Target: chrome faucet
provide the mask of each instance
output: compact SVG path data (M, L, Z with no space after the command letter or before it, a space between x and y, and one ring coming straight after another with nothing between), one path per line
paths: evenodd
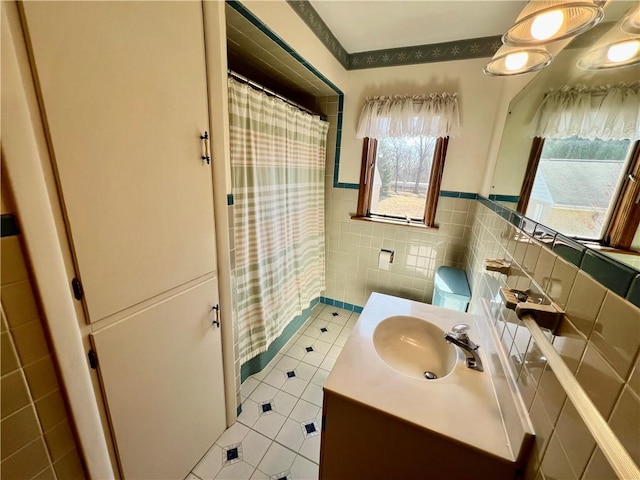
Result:
M451 332L445 332L444 337L447 342L452 343L465 351L466 357L466 363L468 368L474 369L483 372L483 366L478 351L479 346L469 339L467 332L470 327L466 324L458 324L453 326Z

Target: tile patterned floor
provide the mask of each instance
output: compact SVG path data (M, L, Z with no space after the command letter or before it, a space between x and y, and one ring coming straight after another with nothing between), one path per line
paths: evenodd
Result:
M314 310L310 318L262 371L246 379L242 386L242 413L235 424L225 431L189 475L186 480L243 480L256 479L279 480L317 480L320 445L320 436L322 405L322 387L360 314L327 305L319 304Z

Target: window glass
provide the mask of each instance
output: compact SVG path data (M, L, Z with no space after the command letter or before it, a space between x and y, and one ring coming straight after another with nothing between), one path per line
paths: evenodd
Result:
M372 215L388 216L416 220L423 220L425 215L425 206L433 159L437 138L433 137L413 137L411 138L392 138L379 140L377 146L376 163L371 194L371 205L370 210Z
M584 239L601 240L609 219L612 208L617 198L621 183L626 172L631 144L630 140L589 140L576 137L566 139L545 139L544 144L526 212L526 216L567 235Z

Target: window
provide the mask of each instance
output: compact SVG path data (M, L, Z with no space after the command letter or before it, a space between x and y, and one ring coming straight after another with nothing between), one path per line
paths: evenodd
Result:
M436 209L448 141L448 137L436 137L418 136L414 137L376 139L365 138L364 143L357 217L393 221L400 221L411 224L434 226Z
M519 212L566 235L583 240L588 240L618 248L629 249L640 220L640 209L637 202L640 198L640 168L638 143L634 143L629 140L590 140L574 136L566 139L535 139L533 145L518 208Z
M532 147L518 207L518 211L527 215L539 215L538 220L560 232L582 240L590 240L606 246L623 249L630 249L640 221L640 168L639 153L640 125L638 114L640 107L640 82L628 84L587 86L583 85L565 86L546 93L532 121L530 131L535 138Z
M364 140L357 214L355 218L376 219L418 225L435 226L435 215L449 136L459 135L459 114L456 93L434 93L422 95L405 95L368 97L361 113L356 136Z

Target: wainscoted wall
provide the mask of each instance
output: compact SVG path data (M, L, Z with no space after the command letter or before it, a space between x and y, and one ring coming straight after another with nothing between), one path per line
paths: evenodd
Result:
M506 309L500 300L499 288L505 286L521 289L531 288L543 292L567 311L558 336L548 335L553 345L635 461L640 464L640 309L604 286L557 255L543 243L515 227L478 201L477 206L469 216L473 216L466 268L473 296L469 311L484 315L486 305L490 322L497 330L536 433L534 451L526 473L526 479L594 479L617 478L551 370L528 331L511 310ZM484 263L486 258L504 258L512 260L512 274L508 276L485 270Z
M446 265L464 268L471 224L476 203L475 194L467 195L473 198L455 198L459 193L449 192L439 198L436 220L439 228L434 229L352 220L350 216L356 212L358 190L353 188L334 188L334 174L336 166L332 156L336 145L336 137L342 134L337 123L340 106L338 96L317 98L317 110L327 115L330 125L327 149L328 155L325 188L325 213L327 262L326 271L327 286L324 297L347 304L345 308L353 306L362 307L372 292L386 293L424 302L430 303L432 298L434 273L439 266ZM387 272L378 268L378 256L382 248L394 250L394 261Z
M2 393L1 410L1 463L2 479L84 479L85 475L67 413L63 396L36 303L33 286L18 235L5 236L12 216L3 216L3 237L1 241L1 296L2 300L1 339L1 389Z
M342 132L337 127L339 99L335 96L318 98L318 111L327 115L330 125L327 149L328 154L325 188L326 262L326 289L324 297L354 306L362 307L373 291L430 303L433 293L433 279L436 268L442 265L464 267L465 252L468 241L472 216L468 214L475 209L475 199L440 197L436 217L439 229L431 229L353 220L350 216L356 212L358 190L351 188L334 188L335 163L332 158L336 143L336 136ZM382 248L394 250L394 261L387 272L378 268L378 256Z
M431 303L433 293L435 269L443 265L463 267L470 230L469 220L473 218L476 201L472 199L440 197L436 217L439 229L431 229L353 220L349 217L356 211L358 190L332 189L327 194L326 220L327 226L327 288L324 296L362 307L373 291L404 297L418 301ZM394 261L387 272L378 268L378 256L382 248L395 251Z

